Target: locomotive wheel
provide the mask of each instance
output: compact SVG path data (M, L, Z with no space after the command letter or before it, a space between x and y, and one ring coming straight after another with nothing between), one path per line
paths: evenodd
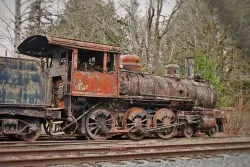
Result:
M194 132L193 128L190 126L188 125L184 127L183 130L183 136L187 138L189 138L193 136Z
M174 123L174 119L175 115L172 111L166 108L161 108L163 109L159 109L155 114L153 118L153 127L157 127L166 126L170 125ZM174 136L176 132L176 127L169 127L171 128L162 129L164 130L159 130L157 133L158 137L162 138L163 139L168 139Z
M38 125L39 129L37 131L31 134L28 134L17 136L19 139L30 142L34 141L40 136L42 128L42 124L40 124L40 122L35 123L40 125Z
M217 126L210 129L206 132L205 132L208 136L213 137L215 136L218 130L218 127Z
M87 136L91 139L96 140L105 140L111 137L110 133L109 132L114 128L115 124L115 114L111 111L108 109L104 107L98 107L93 109L88 113L85 123L86 132Z
M137 107L132 107L124 114L122 123L123 129L131 129L131 133L130 131L127 135L130 139L135 140L140 140L144 138L146 134L145 131L149 124L147 123L149 122L147 116L146 112L141 108Z

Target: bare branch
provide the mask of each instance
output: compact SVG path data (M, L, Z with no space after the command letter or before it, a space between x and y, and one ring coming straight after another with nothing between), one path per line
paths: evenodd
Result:
M27 0L22 3L21 2L21 6L22 6L30 2L30 0Z
M14 16L16 15L10 10L10 9L6 3L5 0L2 0L2 1L4 5L10 13Z
M14 53L7 48L7 47L0 43L0 47L1 46L6 49L9 53L13 54Z
M160 34L160 38L161 38L168 32L171 27L170 28L170 24L175 14L180 8L182 4L182 1L181 1L175 5L172 11L168 20L167 19L167 23L161 35Z
M16 30L10 26L1 16L0 19L3 23L4 23L10 28L14 31Z

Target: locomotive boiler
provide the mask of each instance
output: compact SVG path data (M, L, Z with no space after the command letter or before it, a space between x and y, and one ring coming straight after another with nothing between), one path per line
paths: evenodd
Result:
M36 35L27 38L18 46L19 53L32 57L37 64L34 66L36 75L26 67L20 71L20 62L26 60L13 59L15 66L5 63L11 58L1 58L0 65L7 71L15 70L8 74L12 77L7 77L2 83L1 90L5 90L7 83L9 92L8 98L0 91L1 96L0 107L0 135L20 138L24 140L35 140L39 135L42 124L46 133L51 136L68 134L80 138L85 137L89 139L100 140L107 139L113 136L125 136L136 141L142 139L146 136L153 136L167 139L179 134L189 138L198 131L203 132L212 137L218 131L223 131L223 119L215 116L213 110L217 100L217 94L213 85L201 80L195 80L193 76L192 59L186 62L189 75L185 77L179 77L179 66L171 64L166 67L166 76L157 76L142 71L139 57L135 55L121 55L121 47L87 42L71 39ZM25 66L30 66L27 59Z
M192 102L196 102L198 106L205 108L214 108L216 104L217 98L217 93L213 85L206 82L200 81L189 80L177 77L170 77L171 74L165 77L157 76L149 74L143 73L136 73L132 71L121 71L120 80L120 95L137 96L144 96L165 97L172 98L192 99ZM188 106L184 104L176 106L176 107L185 109L189 110L194 106L191 104ZM175 65L171 65L167 67L173 71L179 67Z

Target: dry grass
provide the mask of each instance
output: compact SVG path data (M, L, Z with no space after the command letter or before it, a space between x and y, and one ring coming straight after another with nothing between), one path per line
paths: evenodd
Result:
M234 107L232 107L224 109L225 113L226 111L227 122L225 125L225 132L230 135L246 134L250 134L250 109L248 109L245 107L241 107L241 105L237 105Z

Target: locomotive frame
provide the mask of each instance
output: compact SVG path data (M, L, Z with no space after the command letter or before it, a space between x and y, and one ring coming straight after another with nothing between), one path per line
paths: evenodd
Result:
M69 134L81 138L85 136L90 139L99 140L103 140L117 135L121 136L125 135L134 140L140 140L147 136L157 136L164 139L168 139L178 134L182 134L186 137L190 137L198 131L203 132L212 137L218 130L223 132L224 117L215 117L213 110L194 106L195 101L189 97L186 92L173 89L171 95L167 96L152 94L147 94L140 92L137 94L121 94L121 76L124 74L146 75L151 76L151 74L143 73L129 70L121 69L121 47L86 42L69 39L36 35L27 38L19 45L18 50L21 54L27 55L40 60L40 70L41 78L44 82L45 98L42 105L31 110L31 106L27 105L22 108L23 116L18 111L22 105L12 106L12 112L4 105L0 104L0 121L2 125L0 130L0 134L31 141L38 138L40 130L40 124L43 124L45 132L52 137L56 135ZM179 77L170 77L171 82L179 82ZM132 62L125 65L135 66L138 64ZM26 110L30 110L33 115L26 113ZM28 129L25 133L21 133L24 128ZM34 114L38 111L42 116ZM6 132L6 128L10 130L8 135ZM2 112L7 109L9 114ZM22 121L26 125L20 125Z

